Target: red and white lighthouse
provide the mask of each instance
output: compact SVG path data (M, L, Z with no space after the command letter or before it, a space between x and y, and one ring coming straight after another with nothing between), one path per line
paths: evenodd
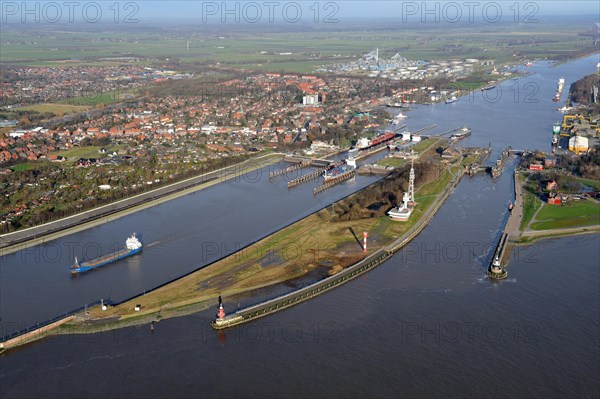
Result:
M226 314L225 313L222 303L220 303L219 306L219 310L217 316L219 320L223 320Z
M367 252L367 242L368 234L367 232L363 232L363 252Z

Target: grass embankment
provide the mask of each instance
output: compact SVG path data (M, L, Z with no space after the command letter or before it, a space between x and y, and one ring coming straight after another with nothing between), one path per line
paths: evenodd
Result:
M347 221L333 221L331 208L324 209L230 256L163 287L103 312L98 308L91 309L90 316L99 318L120 316L120 322L155 314L158 319L174 309L202 303L221 295L228 297L297 278L315 272L315 281L329 274L334 274L364 258L362 250L362 232L369 232L369 253L378 250L400 236L416 223L435 199L449 183L454 175L447 168L438 179L422 186L417 189L416 198L417 205L408 223L392 222L388 217L370 218ZM142 305L142 312L133 312L136 304Z
M523 215L520 226L521 231L525 230L531 221L536 211L542 206L542 202L539 198L537 194L537 182L530 180L525 176L523 174L519 174L519 177L523 186Z
M535 221L531 224L530 228L537 231L544 230L549 230L566 228L581 227L600 225L600 204L596 201L592 199L584 199L559 206L545 205L536 216Z

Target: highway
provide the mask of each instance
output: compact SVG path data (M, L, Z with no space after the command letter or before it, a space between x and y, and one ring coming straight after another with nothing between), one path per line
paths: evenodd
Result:
M237 164L190 178L140 194L67 217L40 225L20 230L0 236L0 255L5 255L45 241L67 235L108 221L102 219L111 215L111 220L125 215L189 193L216 183L238 177L253 170L267 166L276 162L283 158L284 154L275 153L253 158Z

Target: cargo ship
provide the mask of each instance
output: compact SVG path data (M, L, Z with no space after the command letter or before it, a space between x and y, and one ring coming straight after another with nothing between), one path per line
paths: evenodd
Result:
M560 78L558 82L557 91L553 99L554 102L559 102L565 85L565 80L564 78Z
M323 178L324 184L332 180L356 169L356 161L350 158L345 161L335 165L335 166L324 173Z
M463 139L471 135L471 129L467 128L468 127L463 127L456 133L450 136L450 139L456 141Z
M481 91L485 91L494 89L496 86L496 84L492 84L481 88Z
M110 254L104 255L92 260L81 263L79 263L77 257L75 257L75 262L70 268L72 274L85 272L105 265L116 261L137 253L141 251L143 246L134 233L133 233L131 237L127 238L125 244L125 248Z
M369 148L388 141L395 137L395 134L390 132L385 132L370 140L365 138L360 138L355 147L361 150Z

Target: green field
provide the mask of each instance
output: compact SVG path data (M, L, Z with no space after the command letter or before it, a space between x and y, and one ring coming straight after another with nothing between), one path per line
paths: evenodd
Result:
M122 93L118 90L113 91L109 91L101 93L98 95L85 96L67 99L66 99L61 102L70 105L74 107L80 107L83 109L89 108L91 106L98 106L107 105L119 102L123 100L129 93Z
M592 199L585 199L578 201L574 201L567 205L554 206L552 205L546 205L537 214L535 222L530 225L533 230L547 230L561 228L566 228L587 226L600 225L600 204L596 201Z
M498 63L515 61L515 54L522 58L555 58L574 57L590 46L578 34L586 29L576 24L550 24L540 23L527 26L502 26L487 26L485 30L474 30L468 27L450 26L404 27L400 29L390 26L368 31L339 25L340 30L331 31L314 29L291 32L262 32L254 30L230 32L226 30L199 33L181 26L164 26L160 32L140 25L135 30L118 32L104 31L96 32L51 30L45 35L8 26L2 30L2 62L36 66L79 65L108 65L119 63L118 57L140 57L139 63L162 64L168 59L185 67L195 68L218 63L221 67L252 70L284 71L305 73L313 71L321 66L351 61L376 48L380 48L380 56L388 58L397 53L409 59L453 59L466 58L495 59Z
M50 112L58 116L62 116L66 114L85 111L90 108L85 106L79 105L70 104L52 103L43 103L16 108L15 110L30 111L35 111L41 113Z
M34 169L36 164L32 162L27 162L25 163L20 163L15 165L10 168L11 169L15 172L25 171L29 170Z
M386 158L376 161L377 165L383 166L387 166L398 167L403 165L409 162L405 159L399 158L395 158L389 157L391 158Z
M68 162L69 161L75 162L80 158L103 158L108 155L99 153L101 146L82 146L80 147L75 147L66 151L55 153L57 155L66 157ZM114 145L109 146L105 146L107 151L111 151L120 150L123 146Z

